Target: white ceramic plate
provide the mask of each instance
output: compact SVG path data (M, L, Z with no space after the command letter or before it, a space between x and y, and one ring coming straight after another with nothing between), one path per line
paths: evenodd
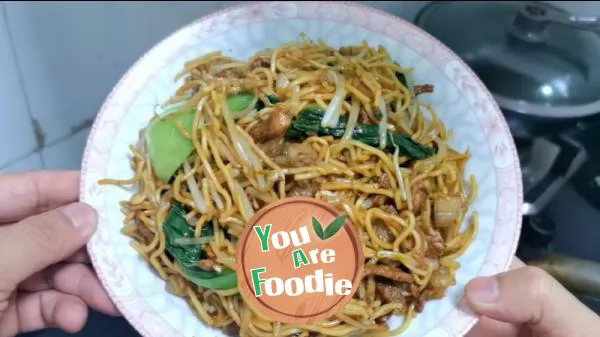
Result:
M99 229L90 242L88 248L95 268L103 284L118 307L131 324L145 337L179 337L222 336L221 332L205 326L183 300L166 292L164 283L128 244L128 239L120 233L123 219L117 202L130 198L131 192L114 186L99 187L97 181L103 178L130 178L128 146L136 142L139 129L145 127L152 115L154 105L170 97L179 84L173 82L174 76L186 61L204 53L220 50L233 57L246 58L260 50L296 40L302 31L315 40L320 38L333 47L359 43L365 39L372 45L382 44L403 67L414 67L415 82L435 84L435 92L424 97L434 108L449 130L454 132L453 146L459 150L471 149L472 157L466 168L467 174L474 174L479 184L479 195L471 210L480 212L480 229L476 239L460 259L461 267L457 274L457 284L448 290L444 299L428 303L403 336L463 336L472 326L477 318L458 307L465 284L475 276L494 274L506 270L514 254L520 230L522 197L521 174L516 150L506 123L487 89L468 67L446 47L425 32L398 18L380 11L350 3L314 2L270 2L233 7L195 21L166 38L147 53L126 73L106 100L95 122L87 143L82 168L81 199L98 210L100 217ZM396 317L391 320L391 327L397 327L403 319Z

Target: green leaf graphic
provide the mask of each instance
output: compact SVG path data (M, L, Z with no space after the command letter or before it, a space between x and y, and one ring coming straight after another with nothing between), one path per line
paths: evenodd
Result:
M322 240L326 239L324 237L324 232L321 225L317 219L313 216L312 219L312 225L315 232L320 239Z
M326 228L324 232L324 240L328 239L332 237L341 229L344 224L346 219L346 215L340 215L329 224Z

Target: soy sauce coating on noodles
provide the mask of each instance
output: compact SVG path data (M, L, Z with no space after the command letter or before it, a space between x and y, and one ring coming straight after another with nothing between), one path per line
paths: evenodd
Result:
M474 177L463 177L470 154L457 152L448 145L451 135L429 105L419 101L418 96L434 93L433 84L413 84L411 70L392 60L385 48L370 46L366 43L336 49L301 36L300 41L263 51L244 61L225 56L220 52L208 53L188 62L176 77L185 79L183 84L163 106L164 114L156 115L131 148L131 162L134 178L125 180L105 179L100 184L136 185L131 199L120 202L125 218L124 234L132 238L132 245L166 282L167 291L186 299L202 321L231 335L252 336L394 336L405 330L428 301L442 298L447 288L453 285L459 264L457 260L477 234L477 213L468 219L466 229L460 229L469 207L476 197L477 187ZM236 241L246 223L254 213L266 205L289 196L309 196L328 202L349 216L360 236L365 256L364 274L357 293L338 314L318 324L292 325L272 321L254 310L239 294L234 273ZM386 323L392 315L402 315L406 318L400 327L391 330Z

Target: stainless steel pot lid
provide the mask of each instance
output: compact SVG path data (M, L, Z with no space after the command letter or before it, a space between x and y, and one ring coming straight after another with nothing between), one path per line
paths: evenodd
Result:
M574 16L548 4L536 2L461 2L445 1L429 3L416 17L416 24L443 42L469 64L490 90L502 108L531 115L556 118L569 118L586 116L600 112L600 33L600 18Z

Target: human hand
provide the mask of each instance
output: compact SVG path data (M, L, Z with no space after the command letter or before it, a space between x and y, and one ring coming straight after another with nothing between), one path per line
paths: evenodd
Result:
M112 315L119 314L102 287L92 269L85 263L90 262L84 247L96 228L98 215L92 208L82 203L77 203L79 188L79 172L37 172L0 176L0 337L11 337L17 334L52 327L59 328L71 333L79 331L85 324L89 306L101 312Z
M600 330L600 317L590 310L568 291L557 281L540 268L527 266L515 257L510 271L490 277L480 277L473 280L466 286L465 293L466 302L470 309L480 316L479 322L466 336L470 337L574 337L597 336Z

